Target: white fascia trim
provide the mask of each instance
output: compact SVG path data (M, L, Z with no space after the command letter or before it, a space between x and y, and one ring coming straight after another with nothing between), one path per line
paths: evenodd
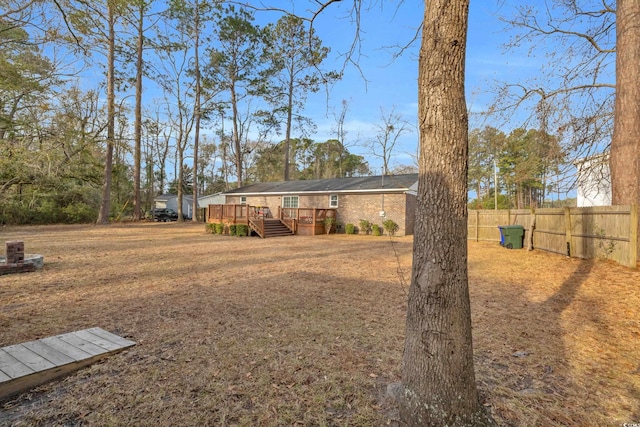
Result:
M297 195L322 194L326 195L335 194L344 194L367 193L404 193L409 192L407 188L397 188L395 189L388 189L380 190L382 189L359 190L339 190L331 191L333 190L317 191L304 191L282 192L265 192L243 193L228 193L224 195L228 196L249 196L266 195L270 196L277 195Z

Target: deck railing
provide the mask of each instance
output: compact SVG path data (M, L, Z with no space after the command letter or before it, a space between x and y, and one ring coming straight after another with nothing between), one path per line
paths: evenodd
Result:
M260 207L241 204L242 205L233 204L231 205L209 205L207 217L207 222L226 222L235 224L236 223L248 223L249 218L273 218L272 213L268 207Z
M246 224L250 226L259 234L264 232L264 218L275 218L269 207L262 207L246 205L209 205L207 217L207 222L234 224ZM325 218L330 217L336 217L336 209L306 208L278 208L276 218L280 219L294 234L298 234L301 227L307 229L303 234L323 234L323 226Z
M281 208L281 216L284 212L284 214L289 217L297 220L301 223L308 224L313 224L318 222L322 223L327 216L331 216L335 217L335 209L306 208ZM333 211L333 214L329 213Z

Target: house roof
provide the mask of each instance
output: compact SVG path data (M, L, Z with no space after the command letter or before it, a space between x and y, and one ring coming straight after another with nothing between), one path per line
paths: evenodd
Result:
M154 200L156 202L166 202L172 199L177 199L178 196L174 194L163 194L155 197ZM188 201L193 199L191 198L193 198L191 194L183 194L183 201L187 200Z
M192 194L183 194L182 199L183 197L183 201L186 200L192 200L193 198ZM173 195L166 201L173 199L177 199L178 197L177 195Z
M162 195L157 195L154 199L154 201L166 201L173 197L175 197L175 195L171 194L160 194Z
M324 193L393 192L407 192L418 180L418 174L410 174L361 177L290 181L267 182L252 184L228 191L223 194L229 195L283 194Z
M205 195L202 195L198 197L198 200L202 200L215 198L224 197L224 195L221 191L217 193Z

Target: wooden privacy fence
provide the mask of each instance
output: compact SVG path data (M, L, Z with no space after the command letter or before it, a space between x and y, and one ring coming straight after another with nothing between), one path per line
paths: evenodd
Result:
M535 249L586 259L601 257L613 260L623 265L635 268L637 264L638 244L638 210L636 205L629 206L614 206L571 208L553 208L522 210L470 210L468 217L468 240L500 242L500 233L499 226L510 225L522 225L525 231L524 246L526 248L533 223L533 245Z

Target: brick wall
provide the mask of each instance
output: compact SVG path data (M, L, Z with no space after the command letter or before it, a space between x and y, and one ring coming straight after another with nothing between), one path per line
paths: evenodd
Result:
M399 225L398 236L413 234L415 205L415 196L408 194L364 194L338 194L337 220L342 226L342 231L346 223L351 223L358 227L361 219L367 220L381 226L384 219L391 219ZM252 206L268 206L273 213L274 217L278 215L278 209L282 204L282 196L247 196L246 203ZM329 208L329 194L323 195L299 195L299 208ZM240 204L240 196L228 195L226 199L226 204ZM380 217L380 211L385 211L385 218Z
M407 229L407 221L413 222L413 219L406 218L407 199L408 195L402 194L361 194L339 194L338 222L345 224L350 223L359 228L359 220L367 220L382 227L382 222L387 219L391 219L399 225L399 229L396 234L400 236L412 233L413 227ZM385 211L385 217L380 217L380 211Z

